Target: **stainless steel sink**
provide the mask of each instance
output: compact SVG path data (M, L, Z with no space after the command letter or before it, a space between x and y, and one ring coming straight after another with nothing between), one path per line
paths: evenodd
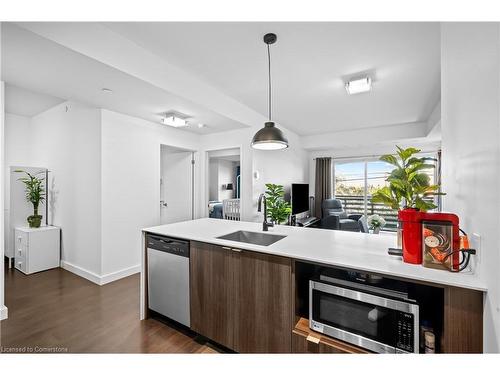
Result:
M222 239L253 244L263 246L268 246L286 237L287 236L281 235L269 234L260 232L240 231L236 231L216 238Z

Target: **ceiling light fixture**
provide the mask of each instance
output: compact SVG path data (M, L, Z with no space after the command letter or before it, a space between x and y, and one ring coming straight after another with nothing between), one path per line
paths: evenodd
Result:
M250 145L255 149L264 150L278 150L288 148L288 141L280 129L276 128L274 123L271 119L272 100L271 89L271 69L270 48L270 44L274 44L276 42L277 38L276 34L270 33L264 35L263 39L267 46L268 58L268 101L269 121L264 123L266 125L255 134Z
M349 95L357 94L371 91L372 83L372 81L370 77L363 77L363 78L351 80L346 83L345 86L346 90Z
M199 123L198 126L198 128L202 129L200 128L205 128L206 126L207 125L203 123Z
M162 124L174 127L183 127L188 125L187 120L178 117L172 114L166 114L165 117L161 117L161 122Z
M108 88L102 88L101 91L107 93L113 93L113 90Z

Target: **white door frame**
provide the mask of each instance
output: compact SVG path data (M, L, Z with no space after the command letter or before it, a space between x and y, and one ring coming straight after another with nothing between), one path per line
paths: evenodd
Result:
M239 149L240 165L240 177L243 169L243 160L242 145L240 144L238 145L231 146L227 146L216 148L206 149L204 153L205 158L204 165L205 176L204 179L204 184L203 201L204 207L201 213L204 217L209 217L209 210L208 206L209 198L209 164L210 158L208 153L216 151L221 151L233 149ZM243 185L240 181L240 200L242 200L244 195L245 190ZM242 204L240 201L240 218L242 218L244 209Z

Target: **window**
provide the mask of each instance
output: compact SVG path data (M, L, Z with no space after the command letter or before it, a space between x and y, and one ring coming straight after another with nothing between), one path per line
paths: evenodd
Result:
M349 214L365 214L366 199L365 184L365 162L334 162L334 176L335 180L334 187L334 196L342 201L344 210Z
M374 158L367 160L356 160L334 161L334 194L337 199L341 200L344 208L347 214L359 214L367 216L378 214L383 217L387 222L384 229L389 230L395 230L397 226L397 210L394 210L382 204L375 204L371 202L371 197L372 193L381 187L388 185L385 180L394 167L387 163ZM436 180L435 171L429 170L428 172L431 179L431 185ZM435 158L435 154L421 154L418 156L427 156Z

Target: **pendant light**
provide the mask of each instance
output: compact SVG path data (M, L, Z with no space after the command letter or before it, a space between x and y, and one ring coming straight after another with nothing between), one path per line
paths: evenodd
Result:
M271 78L271 68L270 49L270 45L275 43L277 39L276 34L270 33L263 36L265 37L263 39L267 46L268 58L268 77L269 81L268 88L269 89L268 96L269 106L268 110L269 116L269 121L265 122L265 126L254 135L251 145L254 149L265 150L278 150L288 148L288 141L280 129L275 127L275 123L271 119L272 109Z

